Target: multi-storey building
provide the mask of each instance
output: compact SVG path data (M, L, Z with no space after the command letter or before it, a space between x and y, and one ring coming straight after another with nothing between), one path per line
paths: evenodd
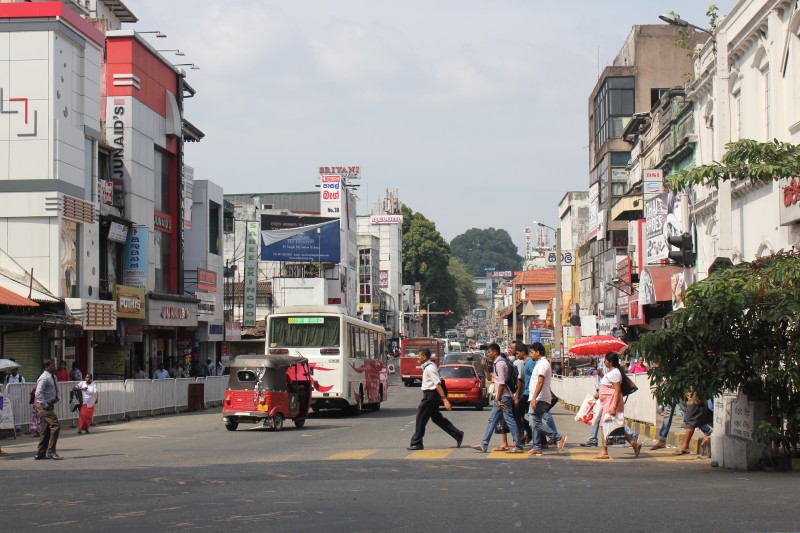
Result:
M580 306L583 314L598 315L598 328L601 333L609 332L616 323L616 290L606 290L617 273L617 256L626 256L628 252L628 224L626 220L614 219L611 215L612 207L625 193L628 182L627 166L631 153L631 144L621 136L633 114L649 111L669 88L682 84L684 75L691 73L692 65L686 50L674 44L677 34L674 28L663 25L642 25L633 27L612 64L604 69L588 99L589 135L589 199L590 209L587 239L578 246L582 300ZM690 39L698 39L697 34L691 34Z

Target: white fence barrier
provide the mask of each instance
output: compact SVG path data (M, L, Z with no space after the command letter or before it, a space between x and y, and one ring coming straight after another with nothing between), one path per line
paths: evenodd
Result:
M94 416L109 419L183 411L188 408L188 384L204 383L204 402L208 405L219 404L223 401L229 376L216 377L149 380L103 381L96 381L98 392L98 402ZM15 425L27 428L30 424L33 405L29 403L30 393L35 386L35 382L30 383L10 384L4 390L5 401L10 401ZM69 402L70 392L77 382L59 382L58 387L60 401L56 405L56 414L61 422L76 424L79 413L70 411Z
M625 405L624 413L626 418L655 425L656 421L657 401L651 390L648 375L644 374L628 374L638 388L637 392L628 396ZM554 393L562 400L568 404L580 406L586 395L595 391L595 378L591 376L581 376L577 377L553 378L551 386Z

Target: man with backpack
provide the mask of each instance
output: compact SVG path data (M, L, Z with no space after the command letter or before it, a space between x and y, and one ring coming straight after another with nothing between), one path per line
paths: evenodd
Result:
M473 449L485 453L488 449L490 439L498 420L502 417L515 441L514 446L506 453L522 453L523 449L519 437L519 431L514 416L514 407L513 394L516 389L518 379L513 366L501 354L501 350L498 344L493 343L489 345L487 353L489 361L493 363L493 371L492 375L495 393L492 409L483 440L480 445L472 445Z

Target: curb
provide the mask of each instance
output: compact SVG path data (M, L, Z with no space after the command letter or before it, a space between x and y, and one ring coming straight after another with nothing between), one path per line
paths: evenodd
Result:
M660 427L626 418L626 424L641 437L646 436L654 441ZM710 457L711 453L710 444L706 446L701 446L701 442L704 436L700 431L700 436L693 436L689 448L690 452L703 456ZM672 427L666 441L667 445L677 448L681 446L685 438L686 432L682 430L674 431ZM580 406L561 402L561 407L570 412L575 413L579 410ZM793 459L793 466L794 470L800 468L800 459ZM673 420L673 428L675 425L675 420ZM699 433L696 430L695 434Z

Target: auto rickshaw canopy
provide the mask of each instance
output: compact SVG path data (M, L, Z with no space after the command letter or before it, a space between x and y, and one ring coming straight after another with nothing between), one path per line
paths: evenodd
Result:
M228 389L238 390L256 388L257 384L259 389L269 391L287 391L287 372L299 365L307 370L291 372L290 378L296 380L308 380L308 360L300 356L278 355L243 354L235 357L230 366L230 374Z

